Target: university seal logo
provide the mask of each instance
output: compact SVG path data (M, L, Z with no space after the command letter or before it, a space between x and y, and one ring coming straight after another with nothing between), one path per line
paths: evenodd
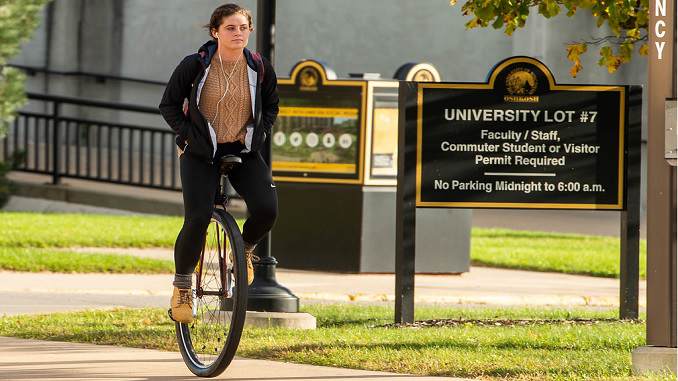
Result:
M504 101L509 102L527 102L534 103L539 102L539 96L533 95L536 91L538 86L538 82L536 74L529 69L520 67L512 70L506 77L506 87L508 94L504 96Z
M434 76L432 72L428 70L424 69L421 69L416 72L413 76L413 80L419 82L434 82Z
M319 73L314 68L308 67L301 71L300 76L300 84L302 90L317 90L317 86L319 79Z
M525 96L534 94L537 89L537 76L531 70L524 68L516 68L509 73L506 79L506 84L507 90L510 95L520 95Z

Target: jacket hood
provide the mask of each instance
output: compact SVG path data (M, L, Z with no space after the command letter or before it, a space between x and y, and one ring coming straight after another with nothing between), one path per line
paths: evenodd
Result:
M198 53L200 56L201 63L203 64L203 68L209 66L213 56L216 54L218 45L216 41L210 40L205 43L198 49ZM246 61L250 67L254 67L250 51L245 47L244 53Z

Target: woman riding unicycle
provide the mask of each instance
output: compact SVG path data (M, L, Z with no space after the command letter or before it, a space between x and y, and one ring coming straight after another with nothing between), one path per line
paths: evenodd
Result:
M183 225L174 245L175 273L169 315L176 323L179 347L189 369L198 376L215 376L226 368L235 354L245 317L247 285L252 283L254 272L252 264L255 246L273 226L277 213L277 195L270 171L259 152L271 130L278 113L277 79L273 67L258 54L247 49L248 39L253 29L251 11L234 4L226 4L214 10L207 27L211 38L194 53L183 58L171 75L159 107L161 114L176 134L185 214ZM224 210L227 202L222 181L222 176L228 176L231 184L247 205L249 215L244 225L242 236L232 217Z

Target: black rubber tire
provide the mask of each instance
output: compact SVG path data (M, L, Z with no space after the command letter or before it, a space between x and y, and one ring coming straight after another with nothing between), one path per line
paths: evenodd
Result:
M189 328L185 323L175 323L177 341L179 345L180 352L189 370L198 377L215 377L221 374L229 365L234 357L240 341L246 316L248 286L247 281L247 271L244 250L244 243L238 226L234 218L224 210L215 208L212 217L218 222L233 244L234 250L234 271L236 282L234 294L233 312L231 320L230 331L222 349L213 363L207 366L201 364L192 347Z

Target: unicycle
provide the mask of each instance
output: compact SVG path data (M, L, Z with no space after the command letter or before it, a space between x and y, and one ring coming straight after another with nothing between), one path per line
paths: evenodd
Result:
M191 372L199 377L214 377L222 373L232 361L240 341L246 315L247 297L247 271L243 240L238 226L234 218L225 210L228 200L225 189L225 178L231 170L241 164L241 158L233 154L222 157L219 164L220 178L215 205L209 226L207 230L199 261L195 269L193 293L193 322L189 324L175 323L177 341L184 361Z

